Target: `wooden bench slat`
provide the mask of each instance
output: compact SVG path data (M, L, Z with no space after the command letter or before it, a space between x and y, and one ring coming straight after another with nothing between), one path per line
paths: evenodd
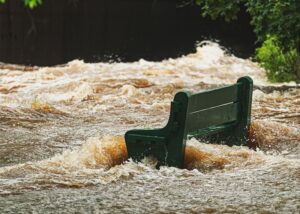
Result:
M237 103L231 103L227 104L195 112L188 114L186 127L187 125L187 132L190 133L210 126L215 125L220 125L220 124L232 122L237 120L238 113L238 108L239 104Z
M202 92L191 96L189 100L189 105L188 112L192 112L224 104L226 103L235 102L238 100L238 88L241 84L236 84L234 85L228 86L220 88Z
M221 132L219 131L224 131L231 130L234 122L230 123L228 123L220 125L214 126L212 126L198 130L188 134L187 137L189 139L193 138L193 137L197 138L198 137L204 137L208 135L212 135Z
M151 142L151 141L155 142L162 143L166 142L166 138L161 136L152 136L150 135L146 136L148 135L134 134L130 134L131 139L132 138L135 138L137 140L146 140Z

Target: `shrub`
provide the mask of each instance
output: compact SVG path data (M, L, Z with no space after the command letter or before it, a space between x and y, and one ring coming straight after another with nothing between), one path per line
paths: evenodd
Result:
M287 49L293 48L298 48L298 51L300 51L300 0L268 0L270 1L262 0L247 0L246 3L247 10L251 16L251 23L254 27L254 31L258 37L259 41L263 41L267 39L267 35L275 35L282 48Z
M231 21L237 19L237 14L243 6L251 16L251 23L257 36L259 41L264 41L268 35L276 35L279 41L287 46L294 46L299 48L300 42L300 0L233 0L229 1L219 0L194 0L202 9L201 15L205 17L208 16L214 19L222 16L227 21Z
M251 23L258 38L258 42L263 43L261 47L256 50L256 57L263 67L267 68L267 75L270 81L274 82L279 81L288 81L293 80L300 81L300 61L299 57L300 55L300 0L233 0L229 1L219 0L195 0L198 5L202 8L202 16L210 16L213 20L219 17L223 17L227 21L231 21L237 18L237 14L243 6L251 17ZM274 35L271 37L267 35Z
M279 43L278 38L274 36L268 36L266 40L263 43L261 47L257 49L256 54L257 59L266 70L267 78L272 82L282 82L295 80L300 79L300 56L296 49L291 49L287 51L282 49Z

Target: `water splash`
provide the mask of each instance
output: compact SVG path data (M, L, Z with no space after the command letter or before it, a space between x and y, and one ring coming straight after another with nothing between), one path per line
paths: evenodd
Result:
M139 174L147 170L155 171L156 160L150 157L146 157L141 163L135 163L127 159L127 154L126 145L123 137L103 136L105 137L97 137L89 138L78 150L68 150L51 158L35 162L29 162L22 164L0 168L0 178L5 180L1 182L8 190L17 185L17 189L28 188L28 186L36 185L40 188L45 188L51 186L58 186L81 187L99 184L97 183L106 184L121 179L126 179ZM198 142L196 139L191 139L187 143L185 154L184 167L190 170L196 169L202 172L207 173L213 170L224 170L228 171L232 170L265 163L268 157L262 153L258 153L245 147L229 147L225 145L215 145ZM7 184L7 179L11 180ZM182 171L183 175L186 172ZM180 173L176 173L180 176Z
M78 212L77 208L98 204L101 210L109 207L110 211L139 213L144 212L173 212L180 211L184 213L214 211L264 212L265 210L285 213L297 210L299 194L299 164L300 138L299 104L300 94L299 87L293 83L288 83L289 89L282 89L282 85L268 83L263 70L255 63L226 54L224 50L214 43L198 46L196 52L176 59L167 59L160 62L150 62L142 59L132 63L85 63L78 59L61 66L47 67L33 67L25 72L13 66L1 67L0 72L0 196L0 207L8 207L8 211L14 211L17 205L23 212L30 212L27 207L49 210L44 204L52 205L49 201L48 194L56 199L60 195L65 198L58 199L58 208L66 200L73 200L77 202L66 208L71 212ZM145 158L141 164L128 160L123 135L128 129L163 127L168 119L170 108L170 102L177 91L186 90L194 92L234 83L240 76L249 75L254 79L256 89L253 94L251 140L256 150L243 147L230 147L223 145L212 145L192 139L187 142L184 169L168 167L155 168L156 162L153 158ZM37 205L28 204L27 199L33 198L36 193ZM79 203L85 193L87 197L83 205ZM46 197L40 202L47 189ZM10 200L18 203L8 204ZM102 205L94 202L103 201ZM137 199L141 204L136 205ZM57 196L55 191L60 191Z

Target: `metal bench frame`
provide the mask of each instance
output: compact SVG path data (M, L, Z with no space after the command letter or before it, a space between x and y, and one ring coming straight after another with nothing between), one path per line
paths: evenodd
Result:
M128 157L136 161L139 161L146 156L153 156L157 158L158 162L158 166L164 165L182 168L184 159L186 140L192 137L209 139L214 142L221 143L225 143L228 145L246 145L248 137L248 129L250 122L253 85L252 79L246 76L238 79L237 83L232 85L202 92L196 94L192 94L188 92L178 92L171 103L170 117L167 124L164 128L149 130L131 130L125 133L125 139L128 153Z

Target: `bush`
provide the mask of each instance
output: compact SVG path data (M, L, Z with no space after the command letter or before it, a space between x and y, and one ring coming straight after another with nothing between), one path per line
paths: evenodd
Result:
M261 47L257 49L256 56L262 66L267 69L267 75L270 81L274 82L279 81L288 81L293 80L300 81L300 61L299 57L300 55L300 0L294 0L233 0L229 1L219 0L195 0L198 5L202 8L202 16L210 16L213 20L219 17L223 17L227 21L231 21L237 18L237 14L243 6L251 17L251 23L257 36L259 43L263 43ZM267 35L274 35L271 37Z
M262 0L246 0L246 4L247 10L251 16L251 23L254 27L254 31L258 37L259 41L263 41L267 39L267 35L275 35L282 48L287 49L294 48L298 48L298 52L300 49L300 0L268 0L270 1Z
M201 15L205 17L208 16L214 19L222 16L227 21L231 21L237 19L237 15L243 6L251 17L251 23L258 38L258 40L262 42L266 39L267 35L275 35L281 43L284 43L284 46L292 46L300 48L300 0L233 0L229 1L219 0L194 0L202 9Z
M283 50L279 44L277 37L273 36L268 36L260 48L257 49L256 54L257 59L266 70L267 78L272 82L282 82L295 80L300 79L300 56L296 49L292 49L287 51Z

